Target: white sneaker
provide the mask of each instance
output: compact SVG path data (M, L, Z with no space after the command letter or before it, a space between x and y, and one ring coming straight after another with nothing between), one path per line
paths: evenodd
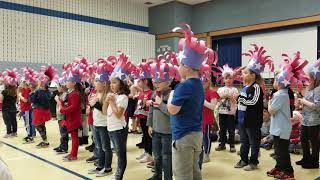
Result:
M104 167L102 170L96 173L96 177L103 177L108 175L112 173L112 169L107 169L107 171Z
M144 157L147 153L144 152L144 153L137 157L136 160L141 160L143 157L144 159Z
M104 168L101 170L100 170L96 168L92 169L91 168L88 172L88 174L96 174L103 170L104 170Z
M141 158L139 162L142 163L148 163L152 161L153 159L150 155L146 153L146 154L142 159Z
M115 174L113 174L111 178L108 180L116 180Z
M203 163L207 163L211 161L210 160L209 154L204 154L203 161Z

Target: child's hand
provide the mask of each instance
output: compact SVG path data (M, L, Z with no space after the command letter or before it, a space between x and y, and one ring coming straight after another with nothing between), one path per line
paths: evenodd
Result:
M151 127L149 127L148 130L149 136L152 137L153 132L153 128Z
M61 100L60 99L58 95L56 95L55 98L54 98L57 103Z
M160 105L163 101L163 99L161 97L157 96L156 95L155 104Z
M146 106L150 107L152 104L152 100L148 100L146 103Z

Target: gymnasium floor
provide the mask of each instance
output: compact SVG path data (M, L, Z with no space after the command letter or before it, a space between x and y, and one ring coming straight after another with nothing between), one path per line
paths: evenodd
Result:
M14 180L24 180L28 179L33 180L39 180L44 178L47 180L59 180L66 179L71 180L84 179L109 179L105 177L97 178L92 175L88 175L87 172L89 169L93 168L93 164L85 163L85 159L92 155L83 148L86 146L80 146L79 151L78 160L73 162L63 162L62 159L63 155L56 155L52 149L57 146L59 139L58 127L56 121L51 121L47 123L48 135L48 139L50 143L50 147L43 149L38 149L34 146L40 141L40 137L36 137L34 144L22 144L22 139L26 134L24 129L22 120L18 120L18 137L7 139L2 138L2 135L5 134L5 127L1 118L0 128L1 132L0 156L8 165L13 175ZM211 163L204 164L203 175L203 179L207 180L211 179L228 180L242 179L251 180L273 179L266 176L265 172L274 166L274 161L269 157L270 151L261 150L260 165L258 170L251 172L246 172L241 169L234 169L233 166L239 159L236 153L232 154L227 151L221 152L212 151L211 156ZM134 159L143 151L138 149L134 146L140 139L140 135L134 135L130 134L128 141L128 164L124 178L126 180L143 180L149 178L152 174L150 170L146 168L146 164L140 164ZM319 176L320 176L320 169L314 170L305 170L294 165L296 180L312 180ZM301 158L296 155L291 155L293 163ZM113 164L113 168L115 171L116 157L114 154ZM218 145L214 142L213 148ZM238 145L236 149L240 149Z

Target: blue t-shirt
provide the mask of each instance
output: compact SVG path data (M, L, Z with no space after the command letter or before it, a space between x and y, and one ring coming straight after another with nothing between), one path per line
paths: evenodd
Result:
M175 115L172 115L170 119L171 119L172 134L173 141L181 138L185 135L191 132L201 131L202 123L202 112L204 101L204 91L203 86L199 78L190 78L183 82L182 82L176 86L171 103L176 106L181 106L181 110Z
M238 125L242 125L243 124L246 110L247 107L243 104L242 103L238 103ZM245 86L245 88L244 86L242 90L241 88L240 95L241 96L246 98L247 96L247 91L249 87L250 86Z

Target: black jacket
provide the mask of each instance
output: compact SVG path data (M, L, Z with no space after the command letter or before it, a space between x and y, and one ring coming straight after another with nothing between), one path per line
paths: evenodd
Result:
M246 110L244 120L244 127L257 127L261 128L263 121L263 92L261 87L256 83L254 83L248 88L246 93L247 97L242 96L240 95L238 99L238 102L247 107Z

